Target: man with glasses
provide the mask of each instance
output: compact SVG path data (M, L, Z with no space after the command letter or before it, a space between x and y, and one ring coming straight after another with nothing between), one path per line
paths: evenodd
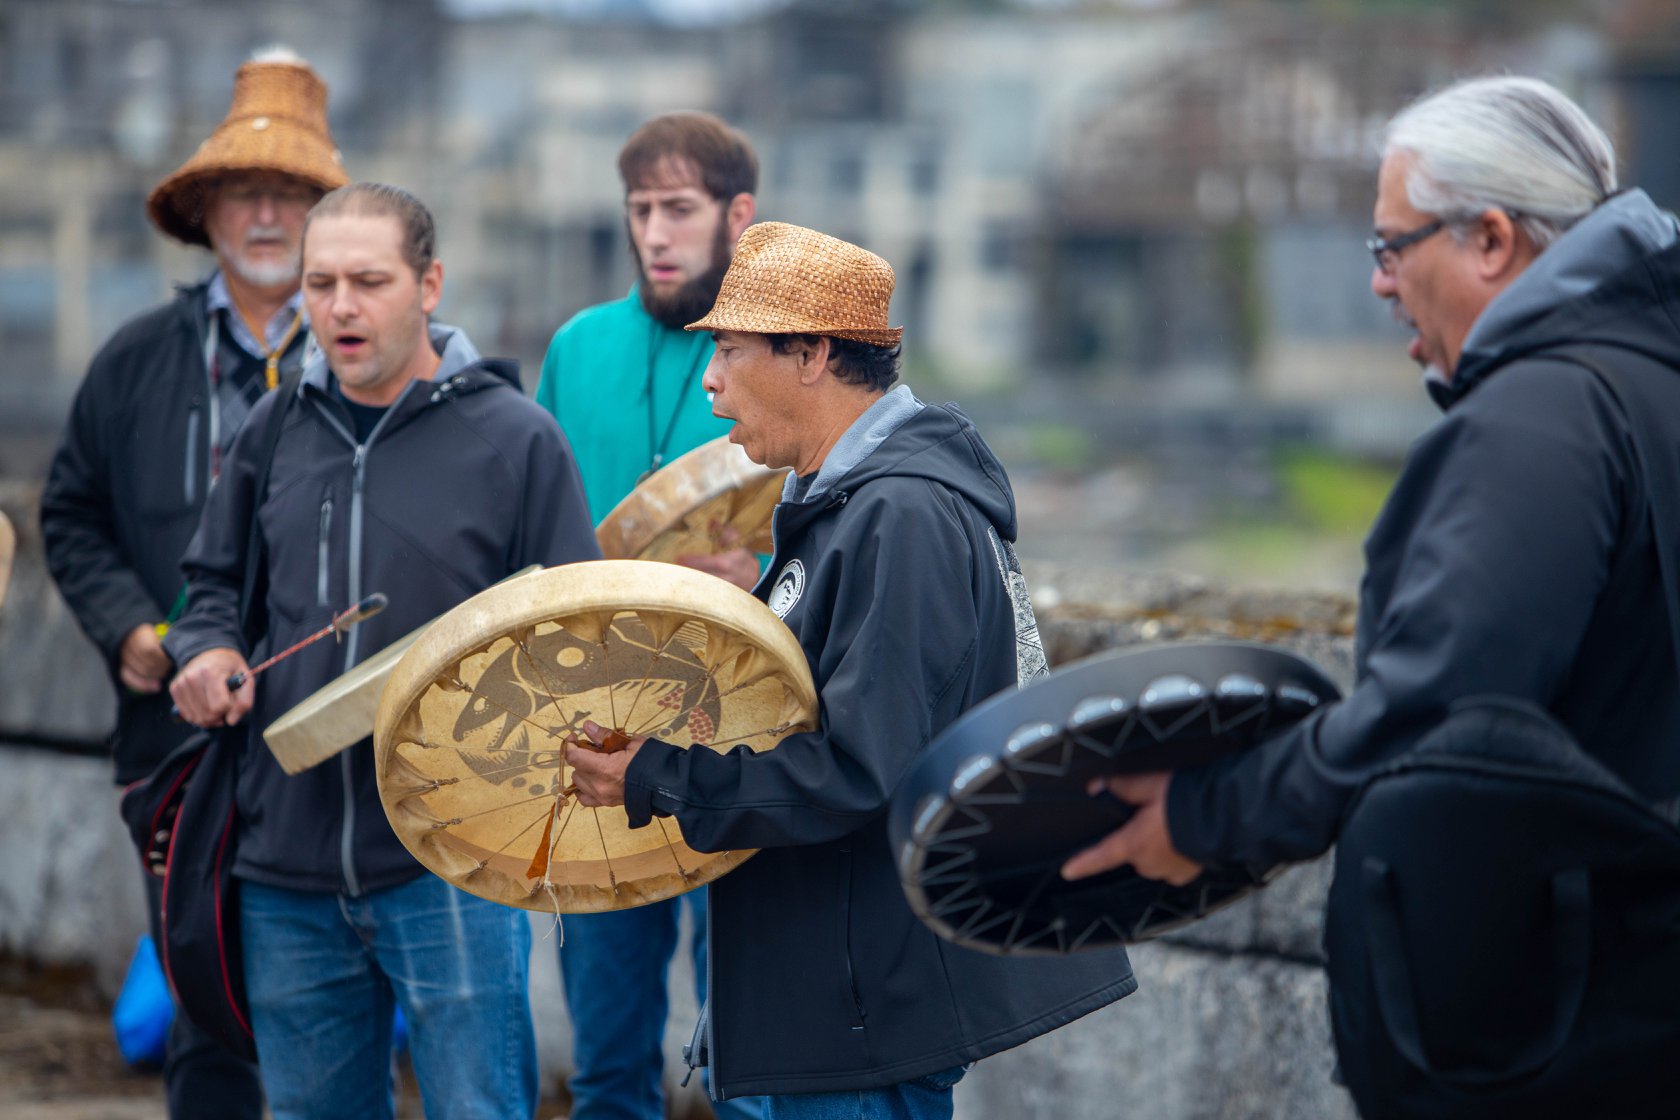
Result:
M194 729L172 719L164 684L173 668L160 639L180 610L184 590L180 561L236 433L255 402L303 363L309 331L299 294L299 245L305 213L324 192L348 182L325 120L326 87L312 69L288 50L263 51L239 69L227 118L184 165L155 188L148 200L148 216L167 236L212 250L217 264L206 279L124 325L96 355L81 386L42 498L42 528L48 564L65 601L107 661L120 700L112 748L119 785L142 779ZM259 1118L263 1106L254 1069L220 1048L177 1012L163 1068L171 1117ZM147 874L146 883L154 939L159 927L159 880Z
M1253 751L1199 769L1108 780L1114 794L1142 807L1126 826L1070 861L1063 874L1075 879L1126 863L1150 877L1185 883L1206 863L1275 863L1315 858L1334 842L1344 806L1362 781L1443 722L1457 702L1486 695L1513 698L1546 710L1593 756L1646 802L1673 809L1680 787L1680 698L1672 593L1680 573L1663 569L1656 528L1680 512L1661 504L1680 426L1680 226L1640 190L1618 190L1612 145L1580 109L1552 86L1529 78L1470 80L1424 98L1397 115L1388 129L1374 212L1372 289L1414 333L1407 350L1446 416L1418 441L1366 543L1368 566L1360 602L1356 686L1349 696ZM1642 461L1633 432L1647 418L1659 428L1656 460Z

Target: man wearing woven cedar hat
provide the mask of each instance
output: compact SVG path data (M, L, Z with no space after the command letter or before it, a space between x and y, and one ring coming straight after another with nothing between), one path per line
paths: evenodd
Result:
M715 1095L766 1094L768 1120L814 1120L819 1117L951 1117L953 1087L971 1063L1075 1019L1136 989L1124 950L1047 960L993 958L942 941L914 917L898 883L884 813L893 791L930 738L980 699L1045 671L1044 656L1011 543L1017 533L1014 500L1004 470L967 418L953 406L926 406L896 381L901 330L887 325L894 274L886 261L846 242L796 226L765 222L745 230L712 311L688 329L711 331L717 346L702 383L749 458L793 471L776 512L774 557L758 592L799 638L822 700L819 730L788 736L767 752L691 750L646 738L610 754L574 748L568 754L582 805L624 804L633 828L672 816L696 850L763 849L711 888L712 984L689 1061L709 1064ZM586 721L583 729L597 745L606 741L602 729Z
M638 127L619 152L618 169L625 191L626 226L638 283L626 297L580 311L555 334L544 361L535 399L561 422L576 453L594 519L600 521L645 478L673 459L729 431L729 423L714 416L699 381L712 352L711 339L682 329L711 307L740 235L754 217L758 161L745 136L710 113L674 112L652 118ZM706 888L678 897L623 910L572 916L559 955L564 994L572 1021L588 1026L573 1033L572 1120L658 1120L666 1114L661 1089L669 1003L667 974L678 945L680 912L686 907L695 926L691 946L697 996L706 999ZM740 547L715 555L684 557L684 562L749 589L760 576L759 559ZM760 1115L755 1101L731 1101L717 1109L719 1120L749 1120ZM618 975L611 986L600 981L607 969Z
M212 250L216 265L207 278L123 325L96 355L80 388L42 498L42 524L48 563L60 591L86 633L105 656L120 700L113 750L119 784L143 777L193 730L170 719L170 701L162 689L171 667L159 638L179 609L183 587L179 563L233 438L255 401L303 362L308 332L299 295L299 242L304 214L324 192L347 182L325 118L327 88L312 69L288 50L263 51L238 69L228 116L188 160L150 193L147 214L165 235ZM262 1105L254 1070L220 1049L178 1013L164 1064L171 1117L258 1117ZM154 936L158 928L157 879L146 876Z

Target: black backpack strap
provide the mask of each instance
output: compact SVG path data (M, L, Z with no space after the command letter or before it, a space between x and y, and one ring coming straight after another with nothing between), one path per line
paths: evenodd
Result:
M240 623L248 651L266 630L266 619L259 607L262 598L258 593L263 567L263 546L258 511L265 495L268 479L289 408L299 389L303 373L302 367L285 376L275 391L280 395L267 419L267 426L263 432L257 478L247 535L246 560L240 599Z

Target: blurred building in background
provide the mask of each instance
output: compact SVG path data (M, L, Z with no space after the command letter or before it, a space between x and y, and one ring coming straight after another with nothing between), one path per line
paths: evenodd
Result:
M0 22L0 430L54 430L92 352L120 321L210 266L206 255L166 244L144 221L143 196L221 120L236 66L255 48L280 41L303 53L331 85L331 122L351 175L408 185L437 209L447 276L442 317L466 327L486 351L521 357L530 377L553 329L577 309L622 293L631 279L614 157L625 136L646 116L678 107L715 110L746 130L764 159L759 214L818 227L881 252L899 271L893 316L908 327L908 368L951 394L1069 410L1094 402L1271 403L1349 417L1344 443L1389 447L1416 429L1416 413L1343 406L1385 398L1419 401L1399 330L1367 290L1366 234L1381 123L1409 98L1459 75L1503 68L1558 82L1617 132L1627 176L1670 206L1680 203L1680 150L1667 139L1680 105L1680 14L1669 0L1475 0L1030 3L882 0L698 3L687 20L682 0L612 6L580 0L375 0L349 7L323 0L5 0Z

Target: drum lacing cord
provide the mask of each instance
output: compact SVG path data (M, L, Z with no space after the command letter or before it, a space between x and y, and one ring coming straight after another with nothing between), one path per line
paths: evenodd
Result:
M545 940L558 934L557 948L563 948L565 938L561 911L557 892L553 883L545 877L537 886L546 893L553 908L553 925L543 939Z

